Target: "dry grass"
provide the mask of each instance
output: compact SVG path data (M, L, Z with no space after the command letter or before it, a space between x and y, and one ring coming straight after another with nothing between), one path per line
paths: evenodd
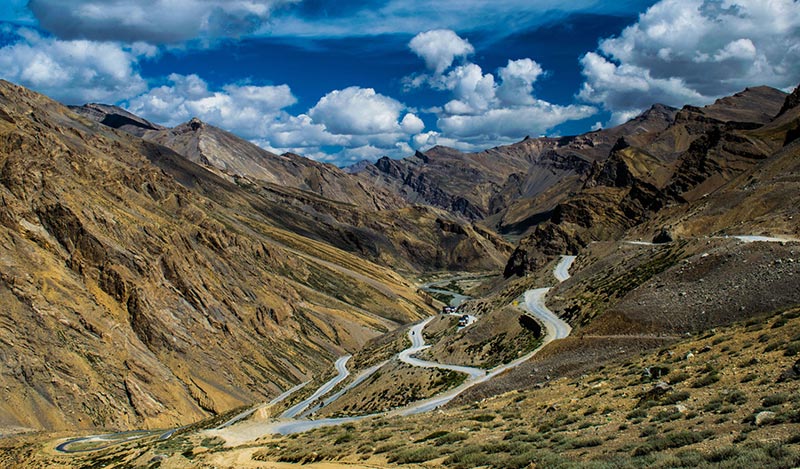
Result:
M379 418L344 427L324 429L280 439L256 452L263 461L308 461L311 453L337 461L362 461L381 466L423 463L432 467L524 467L533 462L548 467L742 467L752 464L773 468L800 464L800 396L796 381L781 381L779 376L794 365L793 346L800 338L800 308L760 321L750 321L680 342L622 363L613 363L575 379L560 378L539 389L511 392L470 405L426 415L390 420ZM776 413L771 422L756 426L755 415L766 410ZM661 370L666 375L654 379L642 374L644 368ZM661 379L672 385L663 393L653 392ZM762 378L741 381L752 372Z

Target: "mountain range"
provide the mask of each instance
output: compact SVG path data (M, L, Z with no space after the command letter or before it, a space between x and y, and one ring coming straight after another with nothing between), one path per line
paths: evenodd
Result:
M800 186L800 90L789 94L767 87L750 88L704 107L655 105L626 124L573 137L535 138L471 154L438 146L398 161L387 158L342 169L293 154L276 155L196 118L173 128L161 127L115 106L95 104L69 108L15 84L0 82L0 309L2 355L0 425L5 431L107 428L131 429L179 426L272 397L327 370L337 356L358 351L377 337L435 313L442 304L419 288L419 277L437 272L499 273L483 291L499 302L558 255L582 253L596 244L630 241L660 243L747 234L800 238L797 197ZM586 302L563 300L564 314L587 326Z

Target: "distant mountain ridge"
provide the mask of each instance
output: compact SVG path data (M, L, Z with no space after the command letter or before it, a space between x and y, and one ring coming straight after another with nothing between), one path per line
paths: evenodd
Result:
M276 155L230 133L195 118L173 128L150 129L137 133L145 140L167 147L191 161L242 187L246 187L280 206L276 209L281 227L325 242L380 262L388 262L394 267L402 270L433 269L492 269L503 264L512 247L489 230L471 226L467 221L457 219L445 211L424 205L414 206L387 188L350 174L333 165L322 163L291 153ZM122 122L128 112L112 106L87 105L88 109L77 107L78 112L96 122ZM448 226L458 226L458 229L442 229ZM439 249L440 246L450 246L447 250ZM109 115L97 111L107 110Z
M473 220L484 220L487 225L497 227L500 232L520 235L534 223L525 221L537 214L552 209L559 198L580 186L579 179L591 171L592 163L605 158L620 136L625 135L629 138L663 128L670 124L677 110L661 105L656 105L635 119L621 126L572 137L554 138L529 138L517 143L474 153L464 153L454 149L438 146L404 159L394 160L384 157L372 164L361 164L356 172L363 179L386 185L413 202L425 203L446 209ZM547 193L547 203L531 206L530 200Z
M774 159L796 159L798 147L786 148L787 121L799 122L791 112L777 117L788 97L781 91L766 87L748 89L702 108L686 106L675 115L674 123L662 130L642 135L644 140L637 141L626 136L620 139L605 161L596 163L578 191L561 201L549 216L521 241L505 270L506 275L519 274L538 267L550 256L565 252L575 253L589 242L619 239L631 229L648 240L669 239L675 236L712 235L714 226L731 229L731 225L706 220L706 226L695 225L689 231L686 212L723 200L722 191L742 176L760 168ZM729 220L736 213L753 215L753 208L745 206L729 206L729 212L717 214ZM764 229L797 231L797 226L785 226L776 221ZM746 216L741 218L741 230L750 225ZM764 200L752 200L755 205L765 207ZM648 227L649 232L643 232L641 227ZM786 210L785 203L778 203Z

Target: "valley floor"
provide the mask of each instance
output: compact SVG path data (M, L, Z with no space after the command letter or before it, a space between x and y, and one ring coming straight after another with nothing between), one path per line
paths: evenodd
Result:
M573 257L566 257L553 268L564 282L554 292L547 288L527 290L524 301L545 326L546 339L534 352L485 372L479 368L463 385L422 403L388 413L359 418L275 421L273 417L293 404L262 406L226 427L233 414L177 431L165 439L149 436L96 451L68 454L56 452L54 441L33 434L2 442L8 449L0 452L0 465L14 461L25 461L20 467L68 467L132 465L136 467L187 468L286 468L298 466L323 468L438 467L526 467L530 464L552 467L790 467L800 464L800 359L800 308L788 307L694 334L681 335L659 332L611 334L586 327L568 338L571 327L544 306L545 295L563 305L565 293L596 275L584 257L579 278L568 279ZM632 247L624 262L649 262L660 258L661 252L684 251L685 260L673 259L682 277L690 276L718 251L714 244L701 244L696 251L690 245ZM757 279L766 276L752 253L768 253L769 265L793 265L781 275L794 275L794 260L778 261L795 252L793 246L763 244L723 245L724 252L739 248L758 273ZM396 337L406 348L405 359L425 348L425 336L441 342L442 336L426 321ZM582 353L604 352L575 369L553 367L552 376L541 376L552 360L579 359ZM278 435L280 424L299 425ZM615 273L636 275L638 267L624 270ZM345 376L344 359L340 361L340 376ZM442 406L468 388L455 402Z

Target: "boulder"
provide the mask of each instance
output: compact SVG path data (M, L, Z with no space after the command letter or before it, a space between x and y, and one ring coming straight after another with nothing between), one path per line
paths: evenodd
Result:
M792 366L783 372L781 374L777 382L782 382L800 379L800 360L797 360Z
M755 415L755 425L758 426L766 425L771 423L775 420L776 413L771 411L761 411Z
M664 227L655 235L652 242L658 244L668 243L674 241L673 234L669 228Z

